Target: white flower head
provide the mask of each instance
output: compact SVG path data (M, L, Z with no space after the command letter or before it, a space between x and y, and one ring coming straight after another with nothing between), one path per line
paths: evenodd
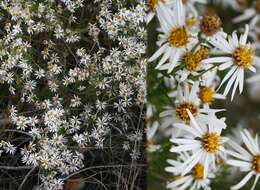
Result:
M245 144L245 148L239 145L235 142L230 140L229 144L232 148L231 150L227 150L227 154L229 154L232 158L231 160L231 158L227 160L227 164L240 168L241 171L246 172L247 172L247 174L238 184L231 187L231 190L236 190L240 189L255 175L255 179L252 188L251 186L251 190L254 190L255 187L260 175L260 150L259 145L258 136L252 137L250 133L245 129L240 133L244 146Z
M207 124L208 123L218 124L220 128L224 128L226 127L224 123L215 116L215 113L224 110L210 109L209 107L201 108L201 101L199 97L199 83L197 82L191 85L189 83L185 82L184 84L179 86L177 90L177 93L171 93L176 99L173 107L170 106L165 108L166 110L162 112L161 111L160 117L162 117L162 123L161 128L168 127L169 125L173 125L176 123L184 123L188 124L190 121L190 117L187 111L188 109L194 118L201 123Z
M185 131L187 133L186 137L174 138L171 139L171 142L175 144L169 151L177 153L188 151L192 151L192 155L181 164L179 168L182 176L183 176L192 170L193 167L198 163L203 163L205 168L204 172L204 176L208 175L209 168L216 168L216 159L221 158L225 159L225 152L224 144L227 140L227 138L221 136L222 129L213 125L208 125L210 124L205 125L198 123L189 111L188 112L191 120L190 125L185 124L181 123L174 125L175 127Z
M210 170L207 176L204 175L204 164L202 163L198 163L193 167L191 171L184 176L180 176L181 174L181 170L179 170L179 168L185 160L190 159L188 158L192 155L188 152L184 152L179 155L177 160L168 159L167 162L172 166L169 166L165 168L166 171L172 173L175 177L176 175L176 180L167 184L167 188L174 189L181 189L186 190L184 189L194 190L202 188L206 190L210 190L209 183L210 185L210 181L214 176L214 175Z
M222 55L215 57L213 57L203 60L204 63L219 64L219 70L224 70L230 68L230 69L225 76L221 82L220 87L227 81L227 84L223 94L225 96L228 94L233 84L232 96L231 94L231 101L233 98L237 88L239 87L239 92L242 93L244 84L244 73L247 68L255 73L255 67L253 66L256 60L254 56L254 51L250 44L246 42L247 40L249 29L248 25L246 25L245 33L238 38L237 33L233 31L232 36L230 36L226 39L220 36L212 41L212 44L219 50Z
M197 42L197 38L194 38L192 33L191 33L186 25L185 12L183 5L182 0L174 0L174 4L172 9L162 5L158 7L158 17L160 24L161 28L158 30L163 33L159 35L159 40L157 43L160 47L153 55L149 60L150 63L155 60L162 55L163 55L156 67L157 69L166 70L170 73L174 68L180 64L180 60L181 56ZM175 17L177 19L171 19ZM166 63L168 59L169 63Z

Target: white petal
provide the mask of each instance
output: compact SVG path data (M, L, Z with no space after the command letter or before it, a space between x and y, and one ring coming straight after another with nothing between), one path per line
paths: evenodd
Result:
M192 168L198 163L201 158L201 151L199 151L197 152L184 163L183 166L185 166L184 170L182 172L182 176L184 176L186 174L190 171L191 171Z
M199 82L195 82L192 87L190 93L189 97L187 98L191 101L194 100L197 96L197 95L199 88Z
M185 127L182 126L184 125L178 124L173 124L174 127L178 128L187 132L195 136L196 137L200 137L200 135L196 130L189 126Z
M237 77L238 69L233 73L233 75L229 80L225 88L223 95L225 95L226 96L230 90L230 89L232 85L235 81Z
M227 62L226 62L220 65L219 68L220 71L224 70L232 66L233 64L233 62L231 61Z
M243 161L235 160L229 159L231 160L227 160L226 163L233 166L240 167L250 167L253 165L251 163Z
M252 145L250 141L247 137L243 132L241 132L241 136L243 140L244 143L250 152L254 155L255 155L259 152L255 152L257 151L255 150L253 145Z
M168 188L173 188L181 184L185 183L185 181L191 177L188 176L184 176L186 177L179 178L179 179L174 181L174 182L168 184L167 187Z
M169 140L173 143L180 144L196 144L200 145L200 141L195 140L191 139L177 138L173 138Z
M253 187L252 185L251 190L254 190L257 182L259 178L259 174L257 174L255 179L254 182Z
M238 71L238 75L236 77L235 82L233 88L233 90L231 96L231 101L232 101L234 96L239 83L239 78L238 78L240 70L239 68ZM224 93L225 95L225 92Z
M246 161L251 161L251 159L247 157L246 157L243 155L236 152L230 150L226 150L227 154L228 154L236 158Z
M183 145L175 146L170 149L170 152L174 152L176 153L192 150L194 150L200 147L202 145L198 144L186 144L188 145Z
M253 72L255 73L256 71L255 67L251 66L248 68L248 69Z
M229 70L227 74L226 74L218 88L218 91L222 85L229 79L234 72L235 72L236 68L234 65L230 70L230 72Z
M161 47L150 57L148 61L151 62L152 62L158 58L159 56L163 54L165 50L168 46L167 42L166 44L165 44Z
M168 46L166 49L164 54L160 60L157 66L155 67L159 67L167 61L168 58L169 60L169 58L172 53L176 53L175 52L174 50L176 49L172 49L172 48Z
M214 57L212 58L208 58L203 60L202 63L208 64L211 63L223 63L227 62L232 61L232 58L230 57Z
M240 153L244 156L246 160L251 160L252 158L252 156L242 147L235 142L230 139L228 142L228 143L232 148Z
M178 63L180 56L180 51L177 49L175 54L171 57L170 61L170 65L168 69L168 73L171 73L174 68L175 68Z
M244 33L240 38L240 44L245 45L246 43L249 31L249 27L247 23L245 27L245 32Z
M248 173L238 184L231 187L231 190L237 190L244 186L250 179L253 175L253 172L252 171Z
M195 130L201 135L203 134L203 132L200 127L191 113L190 110L187 110L190 120L192 124L192 128L193 126Z
M254 13L255 15L255 10L253 9L249 9L245 10L244 14L241 15L233 19L233 22L237 23L248 19L252 17L253 17Z

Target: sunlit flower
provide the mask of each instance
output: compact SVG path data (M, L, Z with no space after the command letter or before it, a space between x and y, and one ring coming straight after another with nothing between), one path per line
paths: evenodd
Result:
M214 40L212 40L212 44L219 50L220 55L216 57L213 57L203 60L204 63L219 64L219 70L224 70L230 68L230 69L221 82L220 87L227 81L227 84L223 94L226 96L230 90L233 84L233 89L231 99L232 101L236 90L239 86L239 92L242 93L244 85L244 72L248 69L255 72L254 63L256 61L254 55L254 51L250 45L247 40L249 29L248 25L246 25L246 29L244 34L238 39L236 32L233 32L232 36L228 36L228 40L220 37Z
M217 127L223 128L227 127L226 126L223 120L219 120L215 115L216 112L222 111L223 110L211 109L208 107L201 108L201 101L199 97L199 83L193 83L195 84L189 86L188 82L183 84L179 86L176 94L172 93L171 93L176 99L174 103L174 107L170 106L166 107L165 111L161 112L160 117L162 118L162 122L161 127L163 128L174 125L176 123L184 123L188 124L190 122L190 118L187 110L191 111L190 112L196 120L204 124L211 123ZM176 134L180 134L179 133L175 131Z
M176 176L174 181L167 184L167 188L169 188L173 190L176 189L181 189L186 190L184 189L190 190L194 190L202 188L206 190L210 190L210 186L209 188L211 178L214 178L214 175L210 170L207 177L204 174L204 163L200 162L199 162L193 167L191 171L184 176L181 176L181 170L179 170L179 168L182 164L184 162L191 156L189 152L183 152L185 153L181 153L178 157L177 160L169 159L167 161L171 166L166 167L165 169L166 171L171 173L175 176Z
M216 168L216 157L224 157L226 150L225 152L224 144L227 140L227 138L221 136L222 129L211 124L206 125L198 123L192 115L190 111L188 111L191 121L189 125L181 123L177 124L174 124L175 127L185 131L187 133L186 137L172 138L170 141L174 144L170 150L172 152L178 153L186 151L191 151L192 155L181 164L179 168L182 176L183 176L192 170L193 167L198 163L204 163L204 176L207 176L210 167Z
M252 137L250 133L246 130L244 129L241 133L241 137L246 148L246 149L235 142L231 140L230 140L228 144L232 147L232 150L227 150L227 153L234 159L231 159L231 158L227 160L227 164L237 167L243 172L247 172L247 174L238 184L231 187L231 190L236 190L240 189L255 175L255 179L252 188L251 186L251 190L254 190L257 182L260 176L260 151L259 147L258 136Z
M154 61L162 55L163 55L156 67L158 69L164 70L168 70L168 73L172 72L173 69L180 64L180 59L183 54L188 50L196 43L197 39L192 37L193 34L191 33L186 25L185 18L185 11L183 7L183 4L181 0L175 0L172 9L165 6L158 6L158 18L160 22L161 27L159 31L163 33L159 35L159 40L157 44L161 47L153 54L153 55L149 60L150 62ZM175 17L177 19L171 19Z

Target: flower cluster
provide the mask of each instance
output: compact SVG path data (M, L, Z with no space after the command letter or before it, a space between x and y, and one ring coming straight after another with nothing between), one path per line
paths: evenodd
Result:
M1 99L1 114L5 115L3 129L5 134L0 141L0 154L10 154L12 159L19 159L21 163L31 167L33 172L37 170L40 181L34 184L39 189L63 189L64 180L67 176L84 167L85 153L90 149L112 148L119 143L114 139L126 139L125 143L121 147L121 154L133 155L131 159L135 160L139 158L141 153L143 112L142 108L145 101L145 86L146 60L144 56L146 45L146 37L144 26L146 15L146 8L143 0L130 2L125 1L97 0L93 1L83 0L40 1L12 0L5 0L0 2L0 59L1 63L0 67ZM140 126L136 126L133 116L139 121ZM86 159L95 161L95 156ZM132 135L134 138L126 138ZM107 140L111 141L108 146Z
M236 18L232 21L239 22L248 18L252 18L250 24L228 33L224 31L222 21L215 10L207 6L207 1L179 0L164 0L160 1L147 1L150 9L148 24L158 21L156 49L148 60L152 71L148 70L148 74L153 71L156 82L152 83L157 85L149 86L148 80L148 89L160 89L163 103L159 104L156 95L147 93L150 104L150 110L148 114L148 151L153 155L161 152L164 146L159 144L161 136L169 138L172 145L169 151L174 154L173 158L166 161L171 165L164 169L176 177L166 184L168 189L188 190L211 189L211 183L225 164L232 166L239 167L241 172L247 172L246 176L236 185L232 186L232 190L240 189L248 182L251 177L256 176L252 189L254 189L260 175L259 165L260 155L258 138L253 138L245 128L239 134L240 142L235 142L222 134L230 128L223 116L225 109L215 107L219 102L228 101L229 97L233 100L237 90L241 94L244 89L245 74L255 73L259 58L255 53L259 45L250 42L251 38L256 43L257 34L253 32L255 26L260 24L258 18L259 1L253 2L253 8L247 9L236 1L215 1L220 6L232 8L238 11L245 10L243 15ZM259 81L259 76L254 76L248 81ZM153 145L156 140L158 145Z

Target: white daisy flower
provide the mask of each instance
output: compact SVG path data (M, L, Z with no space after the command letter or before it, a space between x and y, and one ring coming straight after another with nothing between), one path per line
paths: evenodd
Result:
M227 160L227 164L237 167L239 167L241 171L246 172L247 172L247 174L238 184L231 187L231 190L236 190L240 189L255 175L255 179L252 188L251 186L251 190L254 190L255 187L260 175L260 151L259 146L258 137L257 134L255 138L254 139L251 135L247 130L243 130L242 132L241 130L241 136L246 149L234 142L234 141L230 140L228 144L232 147L233 150L227 150L227 154L228 154L234 158L235 159L229 159Z
M190 52L186 52L182 57L182 59L181 59L184 65L184 68L181 70L177 71L175 77L178 82L183 82L191 75L197 77L195 76L200 76L200 72L198 71L202 71L203 72L209 64L204 64L203 65L202 60L207 58L209 54L209 50L208 47L202 45L192 50L194 51Z
M260 0L256 0L253 4L253 6L244 10L242 15L239 16L233 19L234 24L235 23L238 23L250 19L250 20L249 24L250 28L254 28L257 23L259 23L260 17Z
M184 84L179 86L177 90L176 97L172 97L176 99L173 106L174 107L170 106L165 108L166 110L160 113L160 117L162 117L163 118L162 127L166 127L175 123L188 123L190 122L190 118L187 111L188 109L192 115L199 121L205 123L208 119L209 112L210 113L215 113L223 110L217 110L200 108L200 100L198 96L199 88L199 84L200 83L196 82L191 86L186 81ZM170 93L173 94L175 93Z
M162 55L163 55L160 60L156 68L163 70L168 70L169 74L174 68L180 64L180 59L183 54L188 50L197 42L197 38L194 38L192 33L189 31L185 21L186 20L182 0L174 0L174 4L172 9L162 5L158 7L158 18L160 22L160 32L163 32L159 36L159 40L157 43L157 45L161 46L153 55L149 60L150 63L155 60ZM166 63L168 59L170 62Z
M253 65L256 61L254 54L254 51L250 45L247 40L249 29L248 25L246 25L245 33L238 39L236 32L233 32L232 36L228 36L228 39L220 37L214 40L212 40L212 44L225 55L216 56L218 57L213 57L203 60L204 63L216 64L220 64L219 70L224 70L230 68L228 72L221 82L220 87L227 81L227 84L223 94L226 96L230 90L233 84L233 89L231 99L232 101L236 90L238 86L241 94L243 90L244 80L244 73L246 69L248 69L255 73L255 69Z
M191 120L190 125L185 124L181 123L174 125L175 127L186 131L189 137L175 138L171 138L171 142L175 144L170 150L172 152L178 153L186 151L191 151L192 155L181 164L179 168L182 176L186 175L195 165L201 162L204 163L204 176L208 176L209 167L216 168L216 159L221 158L225 159L225 151L224 144L228 139L220 136L222 129L211 124L204 125L202 124L198 124L197 122L190 112L189 110L188 112Z
M187 160L191 155L187 152L183 152L185 153L181 153L177 160L168 159L167 161L171 166L165 168L166 171L171 173L176 176L176 180L167 184L167 188L169 188L173 190L178 189L186 190L184 189L192 190L196 190L202 188L206 190L210 190L211 188L209 187L210 183L210 179L214 178L214 175L210 170L208 176L204 176L204 164L199 162L193 167L191 171L184 176L182 178L179 168L180 165Z

